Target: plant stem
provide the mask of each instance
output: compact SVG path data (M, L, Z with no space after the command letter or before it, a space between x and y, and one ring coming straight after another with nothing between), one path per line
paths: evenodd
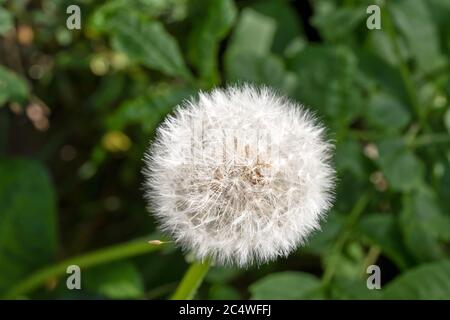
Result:
M443 143L450 143L450 134L446 133L436 133L434 134L426 134L419 136L412 142L412 146L414 147L418 147L427 146L432 144Z
M364 260L364 264L363 277L364 275L365 277L367 268L372 265L375 264L381 252L381 251L380 247L373 245L375 246L371 246Z
M172 297L170 298L173 300L191 300L195 295L199 287L208 271L210 266L210 260L206 260L202 262L196 262L191 265L185 274Z
M67 267L71 265L75 265L79 266L81 270L91 267L110 262L147 253L158 250L161 246L149 244L146 239L137 239L126 243L115 245L86 254L71 258L56 264L37 271L14 286L8 291L4 297L10 299L24 296L25 294L29 293L43 285L48 281L66 273Z
M352 209L349 215L346 220L346 223L343 229L339 235L331 251L330 257L326 265L322 280L322 286L327 289L335 273L339 258L342 251L352 232L352 228L358 221L360 216L364 211L368 203L370 198L370 194L366 193L359 199Z

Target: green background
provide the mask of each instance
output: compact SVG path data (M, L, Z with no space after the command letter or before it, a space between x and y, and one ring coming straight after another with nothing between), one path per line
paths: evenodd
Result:
M191 260L171 244L149 245L147 240L166 239L155 229L155 223L143 200L142 158L158 124L178 103L202 90L244 81L268 85L313 109L328 128L328 137L337 144L334 161L338 176L335 204L323 226L306 245L284 259L249 269L212 267L195 297L207 299L246 299L250 298L285 299L450 299L450 119L449 98L450 2L446 0L329 1L135 0L88 1L40 0L0 1L0 298L92 299L165 299L172 294ZM66 289L66 266L78 263L82 271L82 290ZM374 263L381 267L381 290L366 289L366 268ZM67 6L77 3L81 9L81 30L66 29ZM368 30L366 24L368 4L381 6L381 30Z

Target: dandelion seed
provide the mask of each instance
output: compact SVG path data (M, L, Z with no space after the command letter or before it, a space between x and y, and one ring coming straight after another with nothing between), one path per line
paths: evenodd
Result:
M211 258L215 264L234 264L240 266L263 263L287 255L305 242L312 231L319 229L321 220L331 206L334 183L334 171L330 164L331 144L324 139L324 129L304 107L277 95L270 88L246 85L214 90L210 93L200 93L198 99L193 99L178 106L174 114L168 117L158 129L156 138L145 158L146 196L161 228L172 236L176 243L199 259Z

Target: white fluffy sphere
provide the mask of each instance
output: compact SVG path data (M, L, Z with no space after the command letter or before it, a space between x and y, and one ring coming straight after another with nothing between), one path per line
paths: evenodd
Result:
M324 129L304 107L277 95L270 88L246 85L214 90L210 93L200 93L198 99L187 101L177 107L175 113L167 118L158 129L156 138L145 158L146 195L162 229L170 234L177 244L200 259L210 258L215 264L235 264L241 266L268 261L288 254L304 242L309 234L320 227L319 222L331 205L334 182L334 171L329 163L332 146L323 138Z

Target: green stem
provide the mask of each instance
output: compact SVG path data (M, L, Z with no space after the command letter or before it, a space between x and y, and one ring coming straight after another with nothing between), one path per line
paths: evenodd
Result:
M366 193L359 199L352 209L349 215L346 220L346 223L343 229L339 235L331 251L330 257L326 265L322 280L322 285L325 289L328 287L336 271L336 269L340 255L346 243L350 237L352 232L352 229L357 222L358 222L359 218L364 211L370 199L370 194Z
M48 281L66 273L67 267L71 265L75 265L79 266L81 270L91 267L110 262L151 252L156 250L162 246L149 244L146 239L137 239L126 243L115 245L83 255L71 258L56 264L37 271L14 286L8 291L4 297L10 299L24 296L25 294L29 293L45 284Z
M450 134L446 133L437 133L435 134L426 134L419 136L412 142L412 146L414 147L418 147L427 146L432 144L443 143L450 143Z
M175 292L171 298L173 300L191 300L194 296L208 271L210 266L210 262L211 261L207 260L202 262L196 262L191 265L181 281Z
M380 247L379 247L375 245L371 246L364 260L364 268L362 271L362 276L366 276L367 273L366 272L367 268L372 265L375 264L378 258L381 253L381 251Z

